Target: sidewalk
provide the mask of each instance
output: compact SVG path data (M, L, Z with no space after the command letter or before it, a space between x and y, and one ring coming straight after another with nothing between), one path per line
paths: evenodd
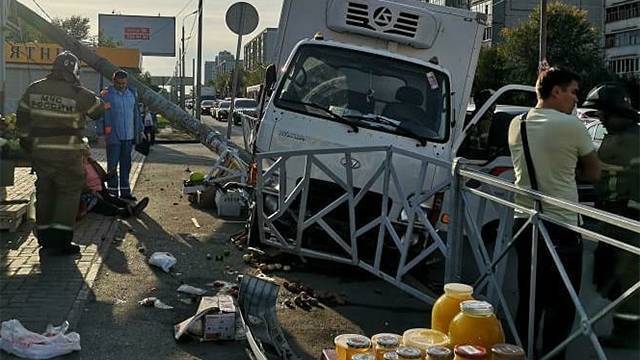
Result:
M31 232L32 222L23 224L17 233L0 232L0 321L18 319L27 328L38 333L43 332L48 322L57 325L68 319L72 326L78 321L83 303L88 297L101 265L119 228L117 219L90 213L77 225L74 240L77 244L81 245L81 257L39 257L37 240ZM15 186L7 188L7 199L28 199L31 193L35 191L35 175L29 175L30 168L16 168ZM145 158L138 153L134 153L130 184L134 187ZM104 149L92 149L94 157L104 167L106 167L106 157Z

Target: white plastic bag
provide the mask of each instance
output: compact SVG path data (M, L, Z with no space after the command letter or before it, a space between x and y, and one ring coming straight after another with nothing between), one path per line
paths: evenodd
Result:
M169 272L171 267L175 265L177 262L176 258L171 254L167 252L154 252L149 259L149 264L162 268L162 271Z
M72 332L65 334L70 324L66 321L61 325L57 327L49 325L44 334L39 334L32 332L27 329L16 319L6 321L2 322L0 332L0 349L23 358L34 359L47 359L81 350L80 341L80 336L77 332Z

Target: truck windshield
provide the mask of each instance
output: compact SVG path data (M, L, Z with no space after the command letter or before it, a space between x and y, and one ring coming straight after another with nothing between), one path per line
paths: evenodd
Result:
M331 120L335 118L317 108L319 106L340 117L353 121L355 125L419 139L423 141L445 142L448 136L449 100L449 82L446 74L425 66L365 52L319 45L302 45L288 69L277 91L274 101L277 106ZM304 106L309 103L315 106Z
M254 100L236 100L235 103L235 107L238 108L256 108L257 106L257 102Z

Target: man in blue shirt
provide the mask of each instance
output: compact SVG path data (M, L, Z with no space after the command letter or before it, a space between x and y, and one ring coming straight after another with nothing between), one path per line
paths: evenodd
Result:
M103 124L102 128L107 149L107 164L108 172L116 174L107 182L107 191L115 196L130 200L136 200L131 193L129 181L131 166L131 151L136 141L144 137L142 121L137 104L137 93L128 86L128 74L122 70L117 70L113 76L113 85L102 91L102 97L107 109L103 118ZM119 177L117 169L119 165Z

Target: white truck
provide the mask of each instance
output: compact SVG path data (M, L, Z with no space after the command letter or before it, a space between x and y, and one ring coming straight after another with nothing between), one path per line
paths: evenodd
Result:
M533 92L531 87L513 85L500 91L469 121L465 119L484 30L486 26L487 16L462 9L446 7L413 0L284 0L275 51L277 76L273 91L261 115L255 142L255 152L381 145L392 145L397 148L448 161L459 155L457 150L465 148L465 135L497 98L509 90ZM352 157L354 187L361 188L384 159L381 153L361 153ZM419 163L408 158L393 163L405 189L419 189L424 184L418 184ZM335 189L332 179L320 174L313 181L313 190L309 201L330 199ZM488 172L500 168L510 172L511 160L504 154L492 158L476 159L478 164ZM290 159L287 164L288 188L279 191L290 191L301 177L305 167L303 162ZM444 192L436 195L426 206L430 207L439 228L446 228L446 217L440 214L444 196ZM435 185L449 177L450 169L429 165L425 183ZM390 188L391 205L389 216L401 220L404 201ZM378 181L369 192L370 198L361 209L366 212L379 203L383 185ZM336 174L344 173L345 160L337 156L333 161ZM497 216L488 214L484 224L494 220ZM505 111L509 117L523 109Z

